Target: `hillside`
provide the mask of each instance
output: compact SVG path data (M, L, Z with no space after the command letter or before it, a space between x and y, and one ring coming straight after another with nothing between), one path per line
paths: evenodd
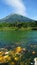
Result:
M11 14L2 19L0 19L0 22L10 22L8 23L12 22L10 23L17 22L28 22L33 21L33 20L23 16L16 14Z

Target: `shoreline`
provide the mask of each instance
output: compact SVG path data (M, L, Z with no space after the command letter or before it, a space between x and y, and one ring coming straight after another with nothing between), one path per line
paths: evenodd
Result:
M22 28L14 27L0 27L0 31L18 31L16 30L25 31L36 30L37 30L37 27L30 27L26 28L20 27Z
M21 30L19 31L31 30L37 30L37 28L34 28L30 27L26 28L20 27L22 28L12 27L0 27L0 31L10 31L10 30L14 31Z

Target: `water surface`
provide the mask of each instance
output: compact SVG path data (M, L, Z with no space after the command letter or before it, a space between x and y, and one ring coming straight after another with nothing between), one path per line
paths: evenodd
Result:
M12 42L17 43L22 43L20 44L25 45L29 43L37 43L37 31L0 31L0 44L3 43L1 44L6 44L4 43L9 44L10 43L11 45Z

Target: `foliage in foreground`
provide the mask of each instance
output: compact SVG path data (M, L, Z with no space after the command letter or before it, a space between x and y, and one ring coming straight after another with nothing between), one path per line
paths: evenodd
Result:
M15 50L10 49L12 50L9 50L5 48L1 48L0 55L0 64L3 65L31 65L32 62L33 64L34 65L34 59L37 55L37 52L36 51L28 50L27 48L23 48L19 46L15 48L13 49ZM31 47L32 49L32 44Z

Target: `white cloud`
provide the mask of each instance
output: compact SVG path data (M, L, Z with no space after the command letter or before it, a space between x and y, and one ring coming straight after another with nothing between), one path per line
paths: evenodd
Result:
M4 0L5 3L13 8L14 8L14 13L16 13L22 15L26 15L26 8L22 1L23 0Z

